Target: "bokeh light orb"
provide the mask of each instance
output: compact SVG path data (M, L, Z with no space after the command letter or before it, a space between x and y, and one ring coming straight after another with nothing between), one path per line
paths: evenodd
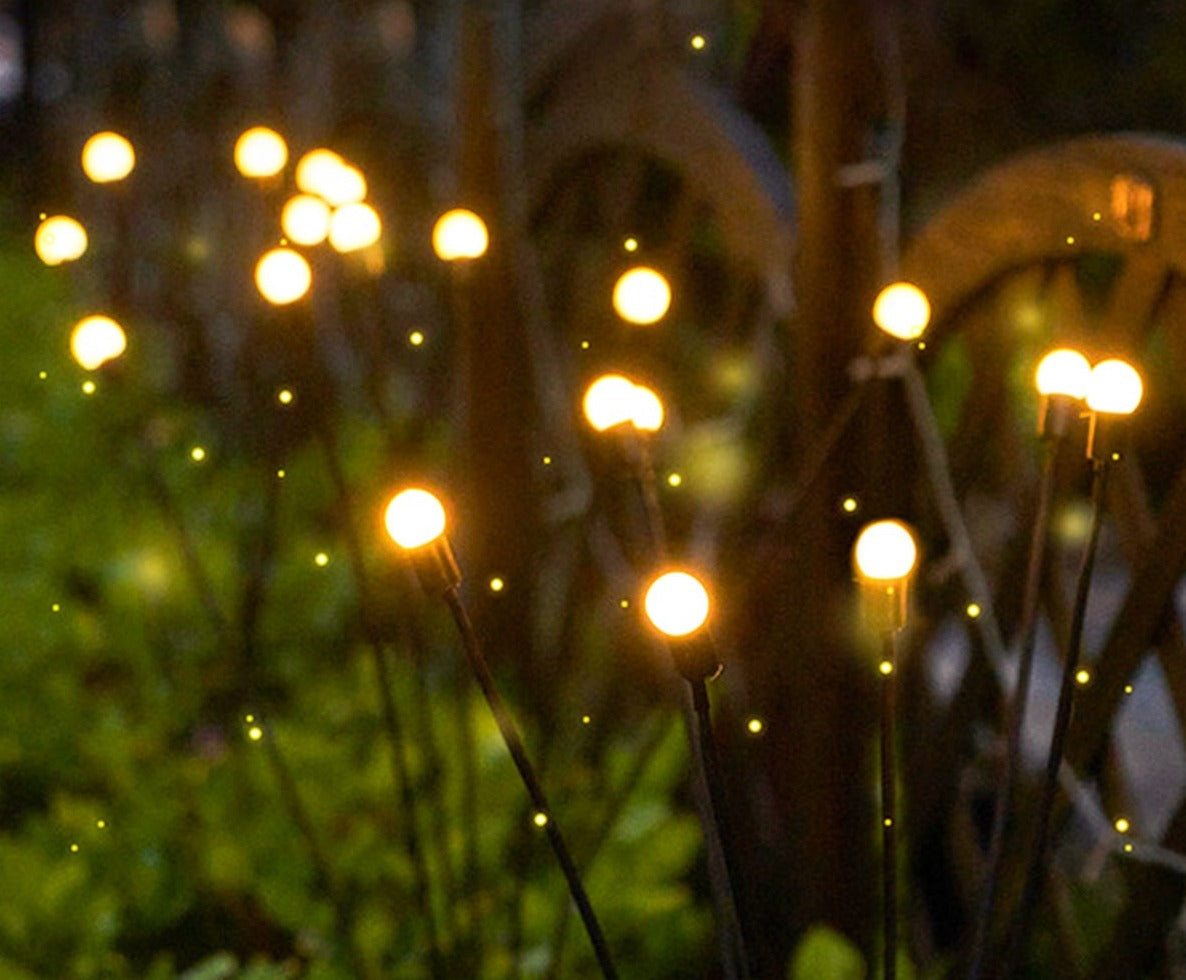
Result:
M1089 408L1096 412L1122 415L1131 414L1139 405L1143 396L1143 384L1140 376L1134 367L1121 359L1108 359L1096 364L1092 370L1087 386L1086 399Z
M658 395L646 385L634 384L632 422L637 430L645 432L656 432L662 427L665 416L664 406Z
M304 246L313 246L325 241L329 233L331 218L331 208L322 198L309 194L296 194L285 203L281 213L281 227L285 236L290 242Z
M267 301L276 305L284 305L300 299L308 292L312 281L312 273L308 261L297 252L289 248L281 247L265 253L255 267L255 281L260 293Z
M346 203L335 209L331 215L328 235L330 244L337 252L346 253L366 248L378 242L382 231L381 221L375 209L365 202Z
M432 235L433 248L438 257L444 261L453 261L477 258L486 253L489 241L488 232L485 222L474 212L462 207L445 212L435 223Z
M295 178L298 188L305 193L314 194L322 198L333 207L339 207L345 204L362 201L367 195L367 184L364 176L360 170L347 162L337 153L325 148L316 148L303 155L296 165Z
M131 142L123 136L114 132L104 131L91 136L84 145L81 159L84 172L89 179L96 183L105 183L118 181L127 177L135 167L135 153Z
M658 576L647 588L644 598L644 610L651 623L661 632L670 637L682 637L693 633L704 625L710 612L710 601L707 589L697 577L685 571L669 571Z
M412 550L428 544L440 537L445 532L446 518L444 508L439 499L429 491L421 488L408 488L397 493L388 504L384 519L388 534L396 544L405 549Z
M906 282L897 282L885 287L877 296L872 309L872 317L879 328L892 336L905 341L915 340L923 334L930 321L930 304L924 292L916 285Z
M1090 363L1082 353L1068 348L1060 348L1050 352L1043 357L1036 370L1035 381L1038 392L1043 396L1056 395L1064 395L1076 399L1081 399L1085 396L1092 371Z
M671 288L665 277L655 269L639 265L623 273L615 284L612 297L613 307L620 317L630 323L641 325L657 323L668 311L672 298Z
M853 550L853 562L859 574L866 579L882 581L896 581L906 578L913 570L917 561L918 550L914 535L904 523L889 519L873 522L865 526L858 536Z
M583 409L586 419L594 430L600 432L633 420L635 412L636 400L636 385L626 377L615 374L607 374L599 377L590 384L583 399Z
M88 246L88 236L82 224L73 218L63 215L55 215L47 218L40 223L36 231L34 243L37 254L44 263L51 266L78 259L85 253Z
M109 317L101 315L93 315L84 318L76 325L71 334L70 347L72 355L78 364L88 371L96 370L105 363L119 357L126 350L127 340L124 330L116 321Z
M259 126L248 129L239 136L234 147L234 160L236 167L242 175L251 178L267 178L277 175L284 167L288 158L287 144L281 135L268 127Z

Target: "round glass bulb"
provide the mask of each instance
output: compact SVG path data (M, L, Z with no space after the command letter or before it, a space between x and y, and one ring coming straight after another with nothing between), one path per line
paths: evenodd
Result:
M311 268L304 257L292 249L281 247L268 251L258 262L255 271L255 281L260 292L267 301L276 305L284 305L298 300L308 292L312 281Z
M649 620L660 632L672 637L687 636L702 627L709 615L710 602L707 590L698 578L684 571L671 571L658 576L647 589L644 599L644 609Z
M1045 355L1038 365L1035 378L1037 390L1042 395L1065 395L1077 399L1082 399L1086 393L1091 372L1090 364L1084 355L1072 349L1060 348Z
M445 510L439 499L429 491L419 488L409 488L398 493L389 503L385 513L385 524L389 535L400 547L410 550L424 546L439 538L444 532L446 524Z
M489 241L487 228L483 220L475 213L469 210L459 208L448 211L439 218L434 226L432 240L434 251L441 260L448 261L477 258L486 253Z
M867 579L893 581L906 578L915 567L918 553L913 533L902 522L894 520L880 520L867 525L859 535L854 546L853 561L860 575Z
M628 322L641 325L653 324L662 318L669 308L672 297L670 286L664 276L652 268L640 266L626 271L617 281L614 287L612 300L614 308L620 317Z
M82 151L82 167L87 177L95 183L104 183L122 180L130 174L135 164L135 155L133 147L129 140L116 133L107 131L95 134L87 140Z
M93 315L85 318L78 323L72 332L70 343L71 352L77 363L89 372L95 370L108 361L118 357L125 351L127 344L126 334L120 325L110 317L99 315Z
M664 407L658 395L652 389L640 384L634 384L632 421L637 430L647 432L655 432L661 428L664 420Z
M1086 393L1086 400L1089 408L1096 412L1125 415L1134 412L1143 397L1143 386L1139 373L1127 362L1117 359L1109 359L1096 364L1091 372Z
M634 419L636 406L636 386L628 379L620 375L609 374L601 376L591 383L583 399L583 409L587 420L596 431L600 432Z
M85 253L88 245L88 238L84 227L75 219L62 215L45 218L38 227L35 234L35 249L40 259L47 265L51 266L77 259Z
M345 253L360 250L376 243L381 235L381 221L376 211L369 204L362 202L346 203L335 209L330 219L328 236L331 246L340 253Z
M242 133L237 140L234 149L234 160L236 167L242 175L251 178L265 178L274 176L280 172L286 164L288 156L288 148L280 134L267 127L257 126L249 129Z
M293 243L304 246L314 246L324 241L329 234L331 213L330 207L322 198L308 194L299 194L290 198L285 204L281 213L281 226L286 237Z
M881 330L899 339L908 341L916 339L922 335L930 321L930 304L924 292L916 285L906 282L896 282L882 289L875 300L872 310L873 320Z

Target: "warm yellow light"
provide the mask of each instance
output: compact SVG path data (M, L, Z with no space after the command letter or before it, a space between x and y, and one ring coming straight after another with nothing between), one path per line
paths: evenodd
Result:
M636 385L622 375L608 374L599 377L589 386L583 400L584 413L590 425L597 431L604 431L634 419Z
M314 246L325 240L329 233L330 227L331 209L322 198L309 194L298 194L290 198L285 204L281 213L281 227L287 239L296 244L304 246Z
M643 385L634 384L632 422L637 431L654 432L661 428L665 417L664 407L658 395L651 389Z
M61 215L46 218L40 223L35 234L35 249L40 259L47 265L51 266L77 259L85 253L88 243L87 233L83 225L73 218Z
M657 271L649 267L639 266L626 271L617 281L613 290L613 305L619 316L628 322L643 325L655 323L665 315L670 305L672 296L670 287L665 277Z
M489 240L487 228L483 220L475 213L466 209L458 208L446 212L435 223L432 235L433 248L438 257L445 261L452 261L477 258L486 252Z
M1125 361L1117 359L1109 359L1096 364L1090 375L1086 395L1087 404L1095 412L1124 415L1132 413L1140 403L1143 393L1142 381L1137 371Z
M366 197L367 187L365 178L360 170L346 162L339 154L324 148L318 148L308 152L298 161L295 172L295 178L298 188L305 193L318 195L334 207L361 201Z
M1045 355L1038 365L1035 378L1037 390L1042 396L1055 395L1064 395L1077 399L1082 399L1086 393L1091 372L1090 364L1084 355L1072 349L1060 348Z
M866 579L891 582L906 578L913 571L917 558L917 546L912 533L902 522L894 520L882 520L866 525L857 538L853 553L853 561L858 572Z
M266 178L278 174L287 162L288 150L284 139L275 131L267 127L257 126L249 129L242 133L237 140L234 149L234 162L240 173L249 178Z
M125 351L127 343L126 334L120 325L114 320L106 316L95 315L86 317L75 326L70 341L71 352L76 361L86 370L95 370L106 362L118 357Z
M82 149L82 167L88 178L97 183L115 182L123 179L129 175L135 166L135 153L132 145L125 137L113 132L100 132L89 138Z
M901 340L914 340L922 335L930 321L930 305L926 296L920 288L908 282L898 282L885 287L878 295L872 308L872 316L877 326L885 332Z
M268 251L258 262L255 271L255 281L260 292L266 300L277 305L284 305L298 300L308 292L312 281L312 270L305 258L292 249L281 247Z
M1122 834L1126 834L1132 828L1129 820L1123 817L1115 819L1114 826L1116 831Z
M1079 669L1075 675L1075 681L1081 685L1085 685L1089 683L1091 679L1091 673L1086 669Z
M344 253L360 250L376 243L381 235L381 221L376 211L370 205L363 202L346 203L335 209L330 219L329 232L329 242L336 251Z
M710 608L709 595L704 585L692 574L682 571L671 571L658 576L648 588L644 597L644 608L649 621L661 632L672 637L683 637L701 628L707 619Z
M385 514L385 522L388 533L399 546L409 550L421 547L437 539L444 533L446 522L445 510L439 499L429 491L419 488L409 488L400 492L390 501Z

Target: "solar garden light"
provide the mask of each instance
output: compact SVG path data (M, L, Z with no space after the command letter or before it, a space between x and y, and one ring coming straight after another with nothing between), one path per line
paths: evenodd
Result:
M896 973L897 929L896 833L896 778L895 743L897 635L907 622L909 584L917 566L918 548L913 534L905 524L896 520L881 520L866 525L858 536L853 549L853 562L861 588L866 621L882 638L882 655L878 670L882 678L882 700L880 734L880 768L882 840L883 928L883 980L894 980Z
M396 494L386 508L385 523L389 535L406 553L426 594L443 597L449 607L460 634L467 659L535 809L536 824L543 827L565 877L572 898L577 907L604 977L613 980L617 975L603 934L576 867L572 859L513 719L498 692L468 612L460 596L461 570L445 532L447 522L444 507L435 495L423 488L407 488Z

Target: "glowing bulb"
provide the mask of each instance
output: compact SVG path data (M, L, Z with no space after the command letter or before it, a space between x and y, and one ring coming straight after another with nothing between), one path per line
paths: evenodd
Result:
M200 446L194 446L191 450L190 455L192 460L196 462L201 462L205 460L207 454L205 449Z
M45 264L52 266L77 259L85 253L88 245L88 238L84 226L72 217L58 215L44 219L36 230L34 243L36 253Z
M747 722L746 727L749 733L756 735L761 733L764 729L764 722L759 717L751 717Z
M866 525L858 537L853 552L854 563L859 573L866 579L882 581L896 581L907 577L914 568L917 560L917 547L912 532L902 523L895 520L882 520Z
M693 575L683 571L671 571L661 575L652 582L644 595L644 609L649 620L661 632L672 637L683 637L701 628L707 619L710 607L709 595L704 585Z
M285 388L280 390L277 394L277 399L282 405L290 405L294 399L294 393L289 389Z
M425 335L420 330L413 330L408 337L408 341L411 346L418 347L424 343L425 339Z
M1091 679L1091 675L1089 671L1085 669L1080 669L1075 675L1075 681L1081 685L1085 685L1089 683Z
M1131 826L1129 820L1123 817L1121 817L1115 820L1114 826L1117 832L1123 834L1127 833L1130 829Z
M920 288L908 282L898 282L885 287L878 295L872 308L872 316L877 326L885 332L901 340L914 340L921 336L929 323L931 310L928 299Z
M643 325L655 323L665 315L670 305L672 297L670 286L662 274L652 268L641 266L626 271L617 281L613 290L612 304L620 317L628 322Z
M409 488L400 492L390 501L385 514L385 522L388 533L399 546L409 550L421 547L434 541L445 532L446 518L443 506L436 496L426 490L418 488Z
M533 822L537 827L542 828L546 826L548 822L548 815L542 811L538 811L533 816Z
M884 660L879 663L879 672L884 676L889 676L893 674L894 670L894 666L892 662L888 660Z
M367 190L366 181L361 171L346 162L339 154L324 148L318 148L308 152L298 161L295 172L296 184L301 191L319 196L333 207L364 200Z
M1091 372L1091 367L1086 357L1077 351L1063 348L1052 351L1043 357L1038 366L1035 377L1037 390L1042 395L1066 395L1076 399L1082 399L1086 393Z
M853 497L847 497L842 502L842 508L847 514L855 513L859 505L857 499Z
M242 133L237 140L234 149L234 160L236 167L242 175L252 178L267 178L278 174L286 164L288 156L287 146L283 138L275 131L266 127L258 126L249 129Z
M132 145L125 137L113 132L100 132L87 139L82 151L82 167L88 178L96 183L106 183L122 180L130 174L135 165L135 153Z
M264 733L262 728L259 726L253 726L248 729L248 737L254 741L258 741L262 739Z
M255 271L256 286L265 299L276 305L284 305L298 300L308 292L312 281L312 270L305 258L292 249L281 247L268 251L258 262Z
M505 587L505 582L501 577L495 576L490 579L488 584L491 591L497 593L502 591Z
M654 391L644 385L634 385L632 419L634 427L639 431L650 432L658 431L662 426L665 414L662 402Z
M329 242L336 251L344 253L360 250L376 243L381 235L381 221L373 207L363 202L345 203L336 209L331 216L329 228Z
M451 261L481 257L486 251L488 246L488 232L484 221L476 214L470 210L458 208L446 212L435 223L432 235L433 248L438 257L445 261Z
M329 563L329 557L327 553L323 552L320 552L315 555L314 560L315 564L319 567L326 567Z
M304 246L311 246L319 244L327 238L330 229L331 209L320 197L308 194L298 194L290 198L285 204L281 213L281 226L285 236L293 243Z
M967 605L965 611L967 616L972 619L978 618L982 612L982 608L978 603L972 602Z
M1090 375L1086 395L1087 404L1093 411L1111 414L1127 415L1135 411L1141 400L1143 393L1142 381L1137 371L1126 362L1118 359L1109 359L1096 364Z
M604 431L618 425L633 420L635 409L635 395L636 387L633 382L621 375L607 374L599 377L587 388L583 401L584 414L590 425L597 431Z
M86 370L94 370L108 361L118 357L125 351L127 343L126 334L117 322L106 316L97 315L86 317L76 325L71 335L70 346L73 357Z

